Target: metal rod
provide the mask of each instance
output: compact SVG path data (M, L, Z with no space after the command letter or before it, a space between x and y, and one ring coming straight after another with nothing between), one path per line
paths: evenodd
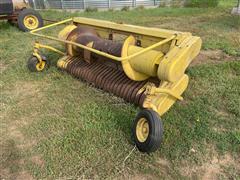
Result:
M72 21L72 17L71 19L67 19L59 22L48 25L34 30L30 31L31 34L35 34L34 33L48 28L62 24Z
M130 59L140 55L151 50L156 48L163 44L168 42L172 40L177 36L175 35L174 35L164 40L154 44L140 51L129 56L123 58L121 57L114 56L110 54L102 52L92 48L85 46L81 44L66 40L62 40L58 38L41 34L35 33L37 32L41 30L42 30L55 26L68 22L72 21L72 19L66 19L68 20L61 21L57 23L52 24L38 29L30 31L30 33L36 36L42 37L45 38L52 40L58 41L64 43L74 45L83 49L85 49L102 56L118 61L126 61Z
M43 48L44 49L48 49L62 55L65 55L65 53L57 49L47 45L39 44L41 43L36 43L35 46L37 49Z
M33 7L35 11L36 9L36 7L35 0L33 0Z

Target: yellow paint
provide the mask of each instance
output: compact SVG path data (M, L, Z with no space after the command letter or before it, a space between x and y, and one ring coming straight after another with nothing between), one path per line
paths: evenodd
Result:
M65 55L65 53L57 49L50 46L44 45L37 42L35 42L34 48L38 50L42 48L43 49L47 49L57 53L61 55Z
M140 118L137 123L136 130L136 134L138 141L142 142L142 143L146 141L149 135L149 126L148 121L144 118Z
M183 42L178 46L176 46L168 52L160 63L159 65L158 72L158 77L159 79L168 81L173 82L177 81L180 77L182 77L185 72L185 71L194 58L199 54L201 48L202 42L200 38L198 37L187 37L184 42Z
M60 69L65 69L68 63L67 59L68 61L68 56L64 56L58 60L57 63L57 67L62 68Z
M28 15L23 19L23 23L26 28L30 30L32 30L38 28L39 24L39 22L37 17L33 15Z
M124 72L129 78L135 81L142 81L152 77L158 78L161 83L157 86L151 83L147 83L138 93L145 91L146 98L143 104L143 108L152 109L162 116L174 104L176 100L181 100L183 99L182 95L187 87L189 79L187 75L185 75L185 71L191 62L198 54L200 50L202 42L200 38L191 35L191 33L185 33L160 29L135 26L123 24L119 24L105 21L96 20L85 18L73 18L56 23L31 31L31 34L48 39L64 43L67 47L68 56L65 56L58 61L57 65L61 68L65 69L68 63L67 57L74 56L74 48L80 48L87 52L85 58L91 52L116 61L121 61ZM109 33L116 33L127 36L126 40L124 41L122 50L121 57L114 56L110 54L93 49L91 44L84 46L73 41L75 37L71 40L66 40L70 32L75 29L77 25L92 27L97 33L106 38L108 37ZM72 24L67 26L59 33L59 38L37 33L39 31L69 22ZM147 136L142 132L145 132L144 128L145 121L141 120L139 127L139 137L140 141L144 142ZM37 44L37 49L44 48L63 54L63 52L49 46ZM141 48L135 45L136 40L141 40L144 44Z
M36 49L34 49L33 56L37 58L39 62L36 64L36 69L37 71L41 71L45 68L46 64L46 62L42 60L42 58L38 52L38 50Z
M125 73L129 78L133 80L138 81L146 80L149 76L146 75L142 73L140 73L134 70L131 65L129 61L127 60L123 61L122 62L122 66ZM128 50L130 45L134 45L135 43L135 38L133 36L129 36L125 41L122 48L122 52L121 55L123 58L128 57Z
M170 107L174 104L176 100L180 100L184 99L181 96L182 94L186 89L188 85L189 79L187 75L183 75L179 80L173 83L164 81L161 83L160 87L156 89L156 86L148 87L149 89L147 92L147 96L143 104L144 109L145 108L152 109L157 112L160 116L162 115L169 110ZM152 91L150 90L153 89Z
M40 63L37 63L36 67L37 71L41 71L45 68L46 64L45 60L44 62L43 60L40 54L39 55L39 51L41 48L46 49L53 51L62 55L65 55L65 53L61 52L61 51L54 48L50 46L44 45L36 42L34 46L34 49L33 56L37 58L39 62Z
M47 62L44 61L37 63L36 67L37 71L41 71L44 70L46 63Z
M59 32L58 37L59 39L66 40L70 33L76 28L78 27L74 25L69 25L67 26L62 30Z
M168 38L161 41L150 46L146 48L144 48L140 51L131 55L124 57L119 57L111 55L110 54L99 51L90 47L85 46L81 44L70 41L64 40L54 37L41 34L37 33L36 32L52 27L72 21L72 19L68 19L60 22L49 25L35 30L32 30L30 33L36 36L42 37L48 39L64 43L73 45L83 49L89 50L89 51L97 54L114 60L119 61L130 60L128 59L134 58L143 54L164 44L168 42L169 42L175 38L176 38L176 35L173 35Z
M42 59L42 58L38 52L38 50L36 49L34 49L33 56L37 58L40 64L43 60Z
M74 17L73 20L74 23L81 25L85 25L97 28L107 29L111 29L113 31L118 31L119 33L123 32L127 34L148 35L146 36L148 36L160 38L169 38L174 35L178 35L185 34L185 33L177 31L166 30L157 28L150 28L132 25L130 25L122 23L116 23L102 20L98 20L89 18L78 17Z
M163 55L163 53L157 51L151 50L167 42L171 41L174 37L174 36L164 40L152 45L152 46L145 48L134 46L135 44L135 39L133 36L129 36L124 42L122 50L122 63L123 69L127 76L131 79L135 81L141 81L145 80L151 76L156 76L157 72L157 66L155 65L159 64L160 60L160 59Z
M31 31L29 32L32 34L36 33L36 32L44 30L49 28L54 27L58 25L64 24L65 23L72 22L72 18L68 19L55 23L48 25L45 26Z

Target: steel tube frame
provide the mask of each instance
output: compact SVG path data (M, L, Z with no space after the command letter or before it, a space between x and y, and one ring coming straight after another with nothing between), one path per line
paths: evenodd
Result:
M136 57L147 52L156 48L174 39L178 35L172 35L172 36L154 44L138 52L126 57L120 57L114 56L110 54L102 52L92 48L85 46L81 44L66 40L64 40L54 37L37 33L35 33L52 27L71 22L73 22L73 21L72 17L71 19L67 19L59 22L48 25L34 30L30 31L31 34L36 36L45 38L56 41L68 44L74 45L81 48L105 57L118 61L127 61L132 58Z

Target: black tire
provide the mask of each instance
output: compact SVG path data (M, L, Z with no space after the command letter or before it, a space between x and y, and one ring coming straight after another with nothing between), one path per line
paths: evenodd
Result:
M45 70L49 67L49 64L47 60L46 59L42 61L46 62L45 63L44 67L42 67L44 68L40 70L38 69L37 68L37 64L39 63L38 59L34 56L31 56L28 60L27 65L28 69L32 72L39 72Z
M161 120L159 116L155 111L146 109L142 109L138 114L133 124L133 133L134 141L138 149L142 152L146 152L148 153L156 151L159 148L162 141L163 133L163 125ZM138 137L137 132L137 126L141 119L144 119L145 123L148 123L149 131L148 135L145 141L142 142Z
M38 28L42 27L43 25L43 20L40 14L36 11L32 9L24 9L19 13L18 17L18 21L17 22L19 29L25 32L32 30L33 30L33 29L29 29L24 23L24 18L28 16L32 16L31 15L37 18L36 19L38 22L38 26L34 29Z

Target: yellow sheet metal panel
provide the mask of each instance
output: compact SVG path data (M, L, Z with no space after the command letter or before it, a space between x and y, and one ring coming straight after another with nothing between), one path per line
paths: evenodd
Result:
M59 32L58 37L58 38L62 40L66 40L69 34L76 28L78 27L74 25L69 25L67 26Z
M162 80L173 82L177 81L182 76L189 65L195 57L199 54L201 47L202 42L200 38L192 36L193 37L190 37L186 38L184 42L178 46L176 46L166 54L162 61L160 62L158 70L158 78Z
M150 51L145 53L138 57L133 58L129 60L131 65L133 68L133 69L137 71L145 74L152 77L156 77L157 73L158 65L160 61L161 57L163 57L163 53L162 53L158 51L152 50ZM130 55L140 51L144 48L140 47L134 46L129 46L128 51L128 55Z
M149 94L145 100L143 106L145 108L149 108L155 110L161 116L168 111L173 104L174 104L177 99L177 98L169 94L165 93L156 93L154 94ZM189 79L189 78L185 73L179 80L174 83L166 82L162 83L160 87L159 88L165 89L170 91L173 93L179 95L177 96L181 96L182 94L186 89L188 85Z
M65 20L30 32L30 33L46 38L63 42L67 44L67 50L69 55L74 56L74 52L77 47L117 61L121 61L124 71L129 78L135 81L141 81L145 80L151 76L156 76L161 80L172 82L176 81L181 77L182 77L186 69L195 56L199 53L201 46L201 39L198 37L191 36L191 34L153 28L144 28L144 27L120 24L110 22L85 18L73 18L73 23L76 25L81 25L94 27L105 32L110 33L114 31L125 34L135 34L135 36L130 36L124 42L122 50L122 56L118 57L105 52L100 51L75 42L74 39L69 40L65 40L68 35L76 26L72 25L65 28L59 35L60 39L44 35L33 33L35 32L71 21L72 19ZM162 40L147 47L138 48L137 46L133 47L136 42L136 36L142 37L146 36L157 39L161 38ZM166 53L155 49L167 45L168 49ZM159 66L156 75L156 68L159 63ZM160 58L164 53L164 56L160 62ZM103 35L107 37L107 34Z
M135 81L141 81L145 80L149 78L149 75L147 75L141 72L139 72L133 69L131 65L129 60L123 60L125 61L120 61L122 62L122 66L125 73L129 78ZM129 56L128 54L128 50L130 45L134 45L135 43L135 38L133 36L129 36L125 41L123 45L121 54L122 58L128 57Z
M76 17L72 19L74 20L73 21L76 25L78 24L82 24L91 26L96 27L108 29L114 31L120 31L122 32L140 35L144 35L161 38L168 38L172 36L173 35L179 34L184 34L184 33L176 31L167 30L155 28L148 28L139 26L123 24L100 20L93 19L80 17Z

